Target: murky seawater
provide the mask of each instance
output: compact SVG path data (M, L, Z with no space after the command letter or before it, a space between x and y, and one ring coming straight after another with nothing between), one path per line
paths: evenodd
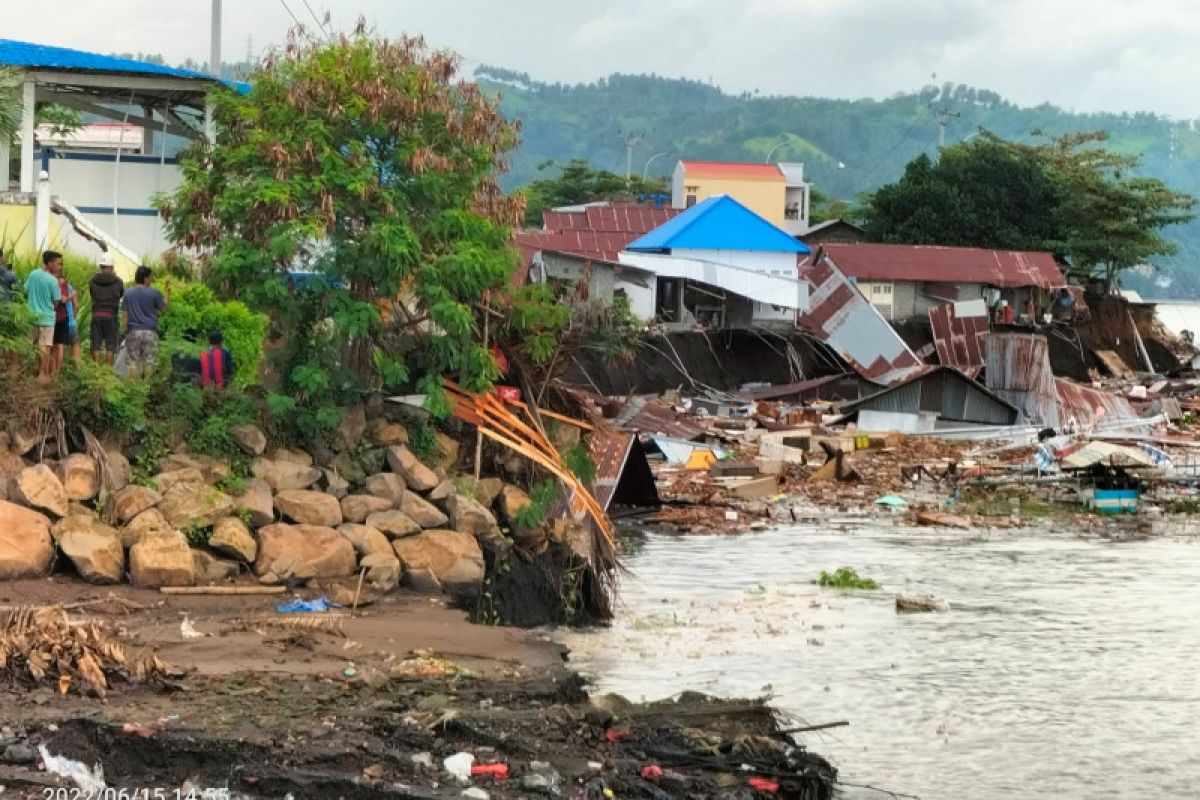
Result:
M811 724L846 719L851 726L805 737L806 744L838 765L842 779L936 800L1030 797L1079 798L1192 798L1200 796L1200 542L1183 538L1117 543L1040 535L979 538L924 530L864 529L851 535L794 527L730 538L646 536L629 549L619 617L610 629L562 634L575 666L594 679L597 689L652 700L688 688L729 696L773 693L776 704ZM882 592L849 592L821 589L812 583L820 571L849 565L885 584ZM895 591L931 593L953 604L949 613L898 615L892 600ZM860 789L848 797L883 797Z

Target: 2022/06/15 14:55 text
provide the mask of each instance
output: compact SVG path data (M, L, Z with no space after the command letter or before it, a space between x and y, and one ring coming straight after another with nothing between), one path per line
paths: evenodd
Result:
M194 789L142 788L132 789L107 788L103 789L53 788L48 787L43 789L42 800L230 800L232 794L228 788L198 790Z

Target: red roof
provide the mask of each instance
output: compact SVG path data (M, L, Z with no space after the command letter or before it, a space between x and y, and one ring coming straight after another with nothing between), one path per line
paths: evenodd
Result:
M876 280L922 282L978 283L1003 288L1034 286L1053 288L1064 286L1066 282L1054 257L1049 252L993 250L957 247L858 243L860 244L824 244L813 257L822 252L846 275L861 280Z
M724 178L736 178L758 180L784 180L784 175L776 164L764 163L740 162L690 161L681 161L685 175L693 177Z

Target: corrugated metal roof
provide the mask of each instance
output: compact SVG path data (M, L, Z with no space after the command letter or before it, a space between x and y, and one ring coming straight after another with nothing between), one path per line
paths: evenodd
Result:
M681 249L727 250L808 253L810 249L794 237L728 195L718 195L705 200L629 244L626 249L633 252L660 252Z
M826 259L813 263L806 259L801 266L801 277L810 284L810 311L798 315L797 323L807 328L814 336L835 351L863 377L875 383L888 385L907 377L923 365L921 361L892 327L849 281L846 276Z
M726 162L683 160L681 163L685 176L699 178L737 179L767 181L782 181L784 176L778 165L754 162Z
M666 402L658 398L634 396L630 398L624 407L618 412L613 421L620 428L643 434L659 434L686 440L694 439L707 433L707 429L689 417L678 413Z
M842 410L848 415L863 409L885 412L917 415L922 412L932 412L942 419L954 421L994 425L1014 425L1018 420L1020 412L1017 407L951 366L928 365L906 378L877 393L845 405Z
M823 245L824 253L847 275L856 279L919 282L979 283L1004 288L1035 286L1049 289L1064 286L1066 282L1053 256L1046 252L989 250L985 249L920 245L874 244L869 243L839 244Z
M840 382L852 376L853 380L861 380L852 373L831 375L787 384L781 384L763 388L744 391L739 394L752 400L762 401L797 397L803 400L806 395L816 393L823 387Z
M1077 384L1065 378L1055 378L1058 401L1058 411L1060 422L1065 426L1074 421L1076 427L1088 429L1115 427L1125 427L1131 424L1135 425L1141 419L1127 399L1120 395ZM1146 422L1145 427L1150 428L1150 424Z
M1055 428L1059 428L1058 394L1050 364L1046 338L1038 335L1011 333L991 333L985 340L985 378L988 388L1018 407L1026 419L1034 423Z
M31 69L91 72L132 75L152 75L211 82L218 82L243 90L248 85L222 80L202 72L153 64L137 60L66 48L0 38L0 64Z
M1101 441L1092 441L1062 459L1064 466L1069 468L1084 469L1099 464L1118 466L1138 465L1152 467L1156 465L1154 459L1140 449Z
M632 433L619 431L608 426L603 426L595 429L587 438L587 445L591 457L596 466L596 477L591 487L593 494L602 507L607 511L614 495L636 436Z
M989 323L985 308L983 314L960 316L955 312L963 308L954 303L931 308L928 313L932 328L935 346L940 363L956 367L964 371L980 369L984 362L984 341L989 331ZM975 304L983 309L982 301Z

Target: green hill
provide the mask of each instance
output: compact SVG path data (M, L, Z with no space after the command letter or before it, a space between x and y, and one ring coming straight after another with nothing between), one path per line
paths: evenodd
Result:
M522 122L522 141L504 185L513 190L543 174L537 168L545 162L582 158L601 168L624 172L626 132L642 135L633 152L633 170L640 173L650 156L666 152L651 164L650 174L667 174L679 158L759 161L782 140L772 159L804 161L809 178L829 197L848 199L897 178L909 160L921 152L935 153L938 137L937 110L948 109L947 144L966 138L982 127L1008 139L1029 140L1039 130L1049 135L1100 129L1110 132L1112 149L1141 156L1141 172L1165 180L1171 187L1200 196L1200 132L1195 121L1181 122L1152 114L1074 113L1046 104L1025 109L1008 102L992 91L961 85L934 86L882 100L838 100L813 97L769 97L727 94L702 82L646 76L617 75L586 85L541 84L527 75L485 65L475 76L489 91L500 93L503 111ZM1200 297L1200 221L1169 230L1169 236L1179 244L1179 254L1156 263L1156 274L1129 276L1124 283L1148 296Z

